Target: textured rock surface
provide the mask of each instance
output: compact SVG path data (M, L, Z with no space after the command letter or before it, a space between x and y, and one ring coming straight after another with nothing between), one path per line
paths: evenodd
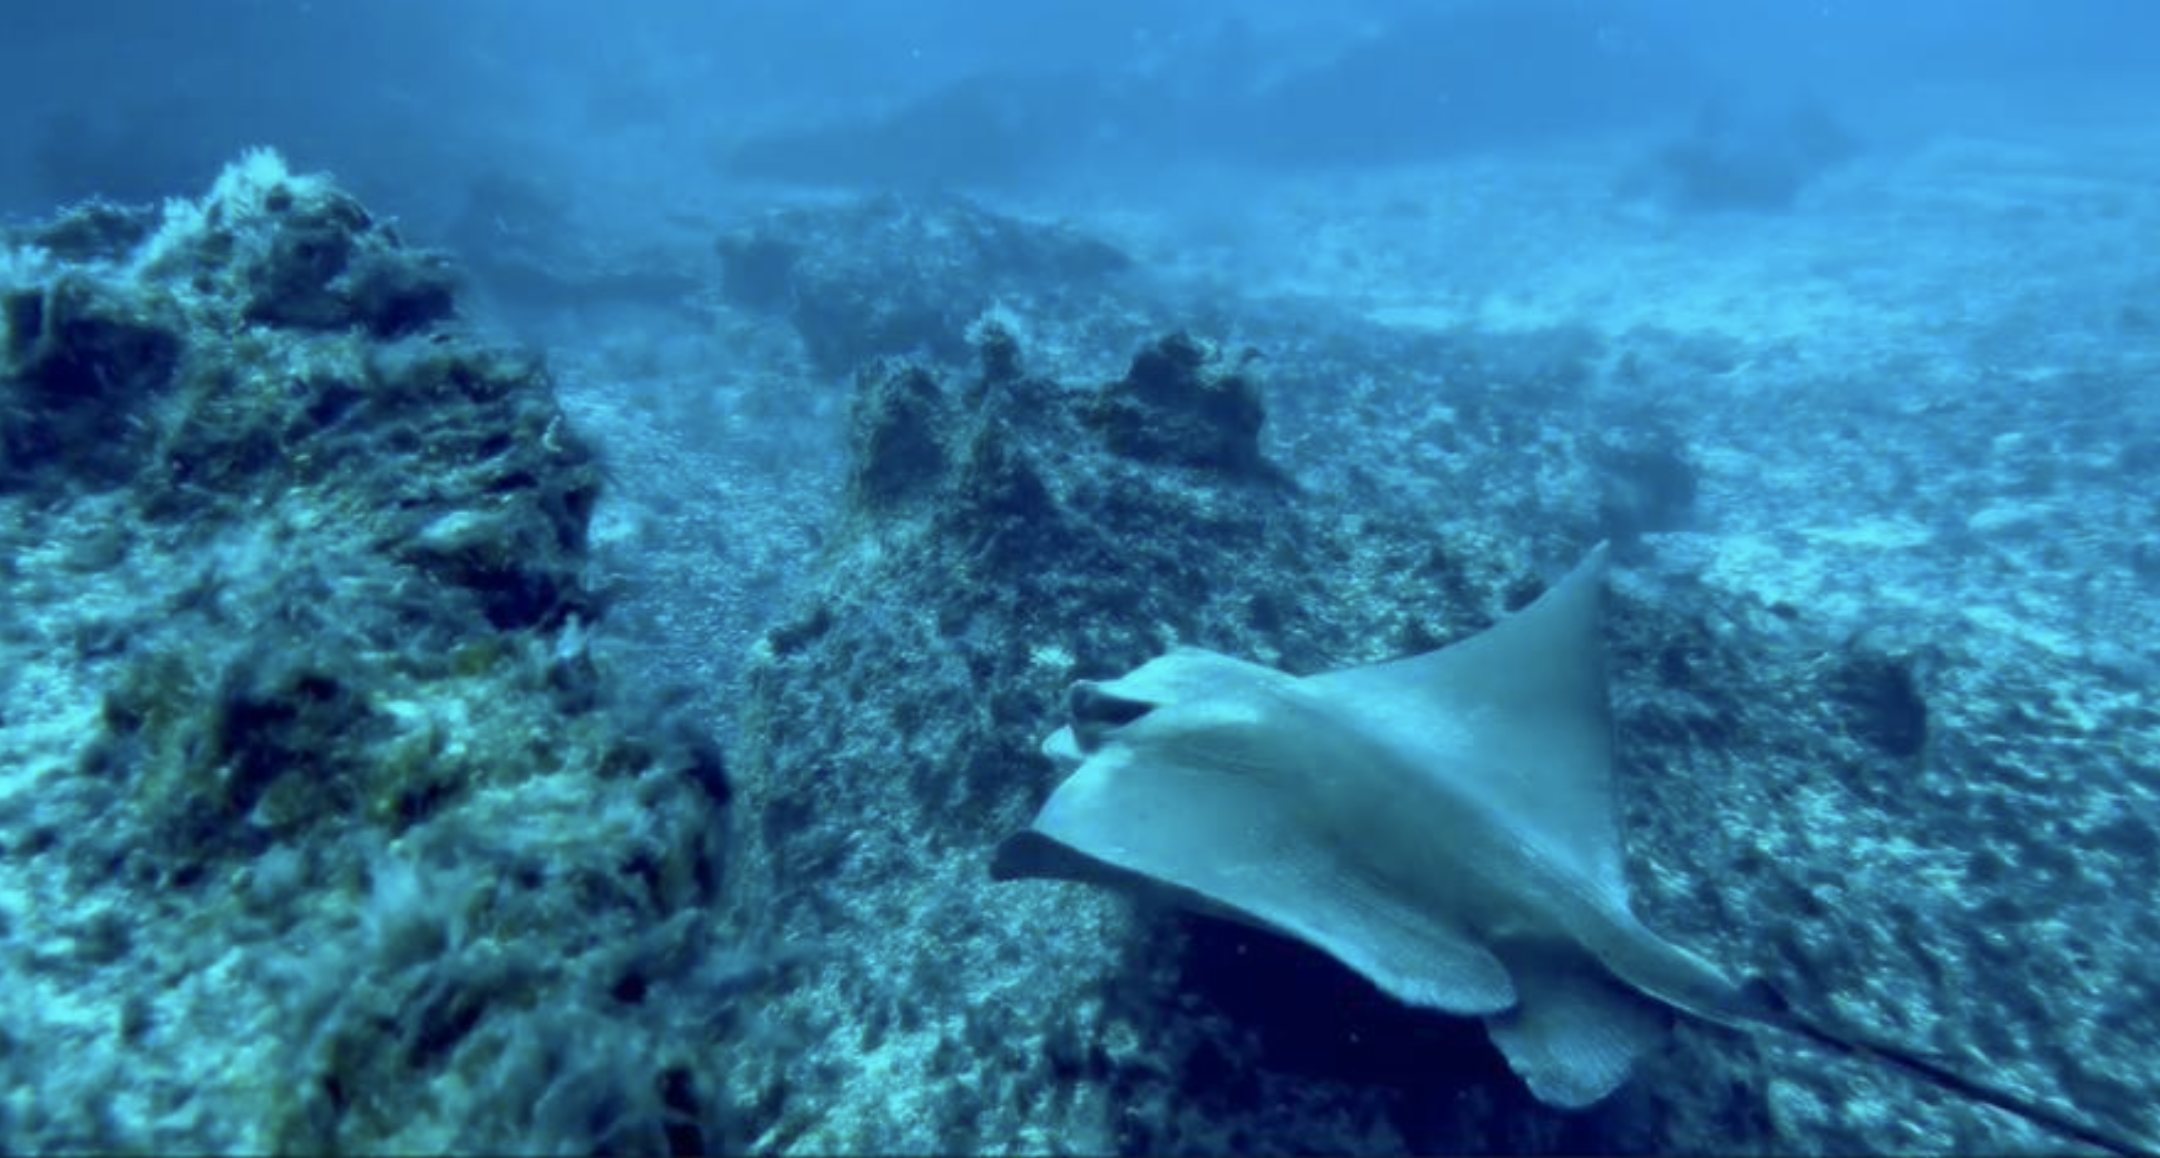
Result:
M967 356L967 327L998 304L1084 317L1102 296L1110 277L1130 267L1130 258L1105 243L1070 228L1036 226L991 212L960 196L913 198L887 196L830 208L778 210L729 233L719 242L727 298L738 305L787 315L817 367L829 373L843 373L874 356L924 354L953 361Z
M730 1028L769 963L715 946L707 913L725 865L720 822L730 791L712 741L630 696L588 654L586 625L598 610L581 574L600 473L537 364L450 327L440 259L405 250L345 196L263 154L232 167L207 197L141 216L97 206L11 240L0 267L5 316L0 497L0 926L5 1085L0 1149L124 1151L724 1150L745 1143L754 1120L700 1060Z

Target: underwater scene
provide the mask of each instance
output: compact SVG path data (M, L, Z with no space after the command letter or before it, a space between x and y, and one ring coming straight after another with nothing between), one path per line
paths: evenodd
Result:
M17 0L0 36L0 847L0 1152L75 1154L2141 1154L2160 1149L2160 5L2123 0Z

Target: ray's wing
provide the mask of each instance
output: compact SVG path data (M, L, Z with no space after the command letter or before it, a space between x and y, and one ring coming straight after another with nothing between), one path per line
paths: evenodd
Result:
M1075 724L1046 741L1045 748L1060 764L1079 762L1036 817L1033 830L1104 864L1194 894L1241 917L1320 947L1404 1002L1465 1014L1492 1013L1512 1006L1516 995L1503 965L1467 931L1407 901L1390 882L1357 869L1355 817L1330 814L1325 801L1315 801L1305 770L1329 759L1336 737L1297 710L1291 676L1197 649L1179 649L1120 679L1075 691Z
M1446 752L1446 757L1416 762L1423 774L1449 779L1458 790L1476 793L1537 841L1545 854L1563 860L1625 908L1626 890L1611 787L1612 733L1602 641L1602 590L1608 549L1600 543L1577 567L1528 607L1475 636L1444 648L1402 659L1317 674L1304 681L1365 727L1408 749Z

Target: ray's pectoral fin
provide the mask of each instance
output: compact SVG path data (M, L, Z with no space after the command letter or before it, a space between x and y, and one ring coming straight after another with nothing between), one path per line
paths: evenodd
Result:
M1382 898L1363 897L1353 888L1335 896L1329 905L1294 914L1296 900L1250 894L1240 903L1217 885L1206 890L1184 882L1176 873L1144 871L1103 860L1035 830L1024 830L1003 840L992 855L991 872L994 879L1058 879L1119 889L1133 894L1154 895L1182 908L1302 940L1336 957L1398 1000L1470 1017L1509 1009L1519 998L1507 969L1489 950L1468 935L1395 910ZM1255 889L1269 889L1265 879L1253 880Z
M1472 935L1357 865L1344 846L1361 838L1349 817L1321 823L1302 754L1324 736L1285 694L1297 681L1279 672L1198 649L1178 649L1117 680L1075 685L1071 724L1045 740L1044 753L1070 774L1036 816L1029 838L1006 842L992 866L1001 876L1041 875L1165 891L1186 906L1302 939L1342 961L1402 1001L1467 1015L1497 1012L1517 998L1504 965Z

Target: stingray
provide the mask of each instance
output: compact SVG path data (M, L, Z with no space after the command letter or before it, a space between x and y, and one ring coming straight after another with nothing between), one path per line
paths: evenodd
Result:
M996 878L1057 877L1165 894L1187 908L1242 922L1315 946L1404 1004L1477 1019L1538 1100L1567 1110L1593 1105L1623 1084L1637 1058L1661 1042L1673 1010L1728 1027L1785 1029L1841 1051L1880 1057L1931 1081L2109 1150L2143 1149L2034 1099L1959 1075L1939 1058L1800 1015L1767 980L1736 977L1640 923L1630 905L1612 795L1613 740L1602 639L1604 544L1527 608L1474 636L1427 654L1300 677L1197 647L1177 647L1118 678L1072 685L1068 719L1041 746L1063 777L1029 827L1000 844L991 867Z

